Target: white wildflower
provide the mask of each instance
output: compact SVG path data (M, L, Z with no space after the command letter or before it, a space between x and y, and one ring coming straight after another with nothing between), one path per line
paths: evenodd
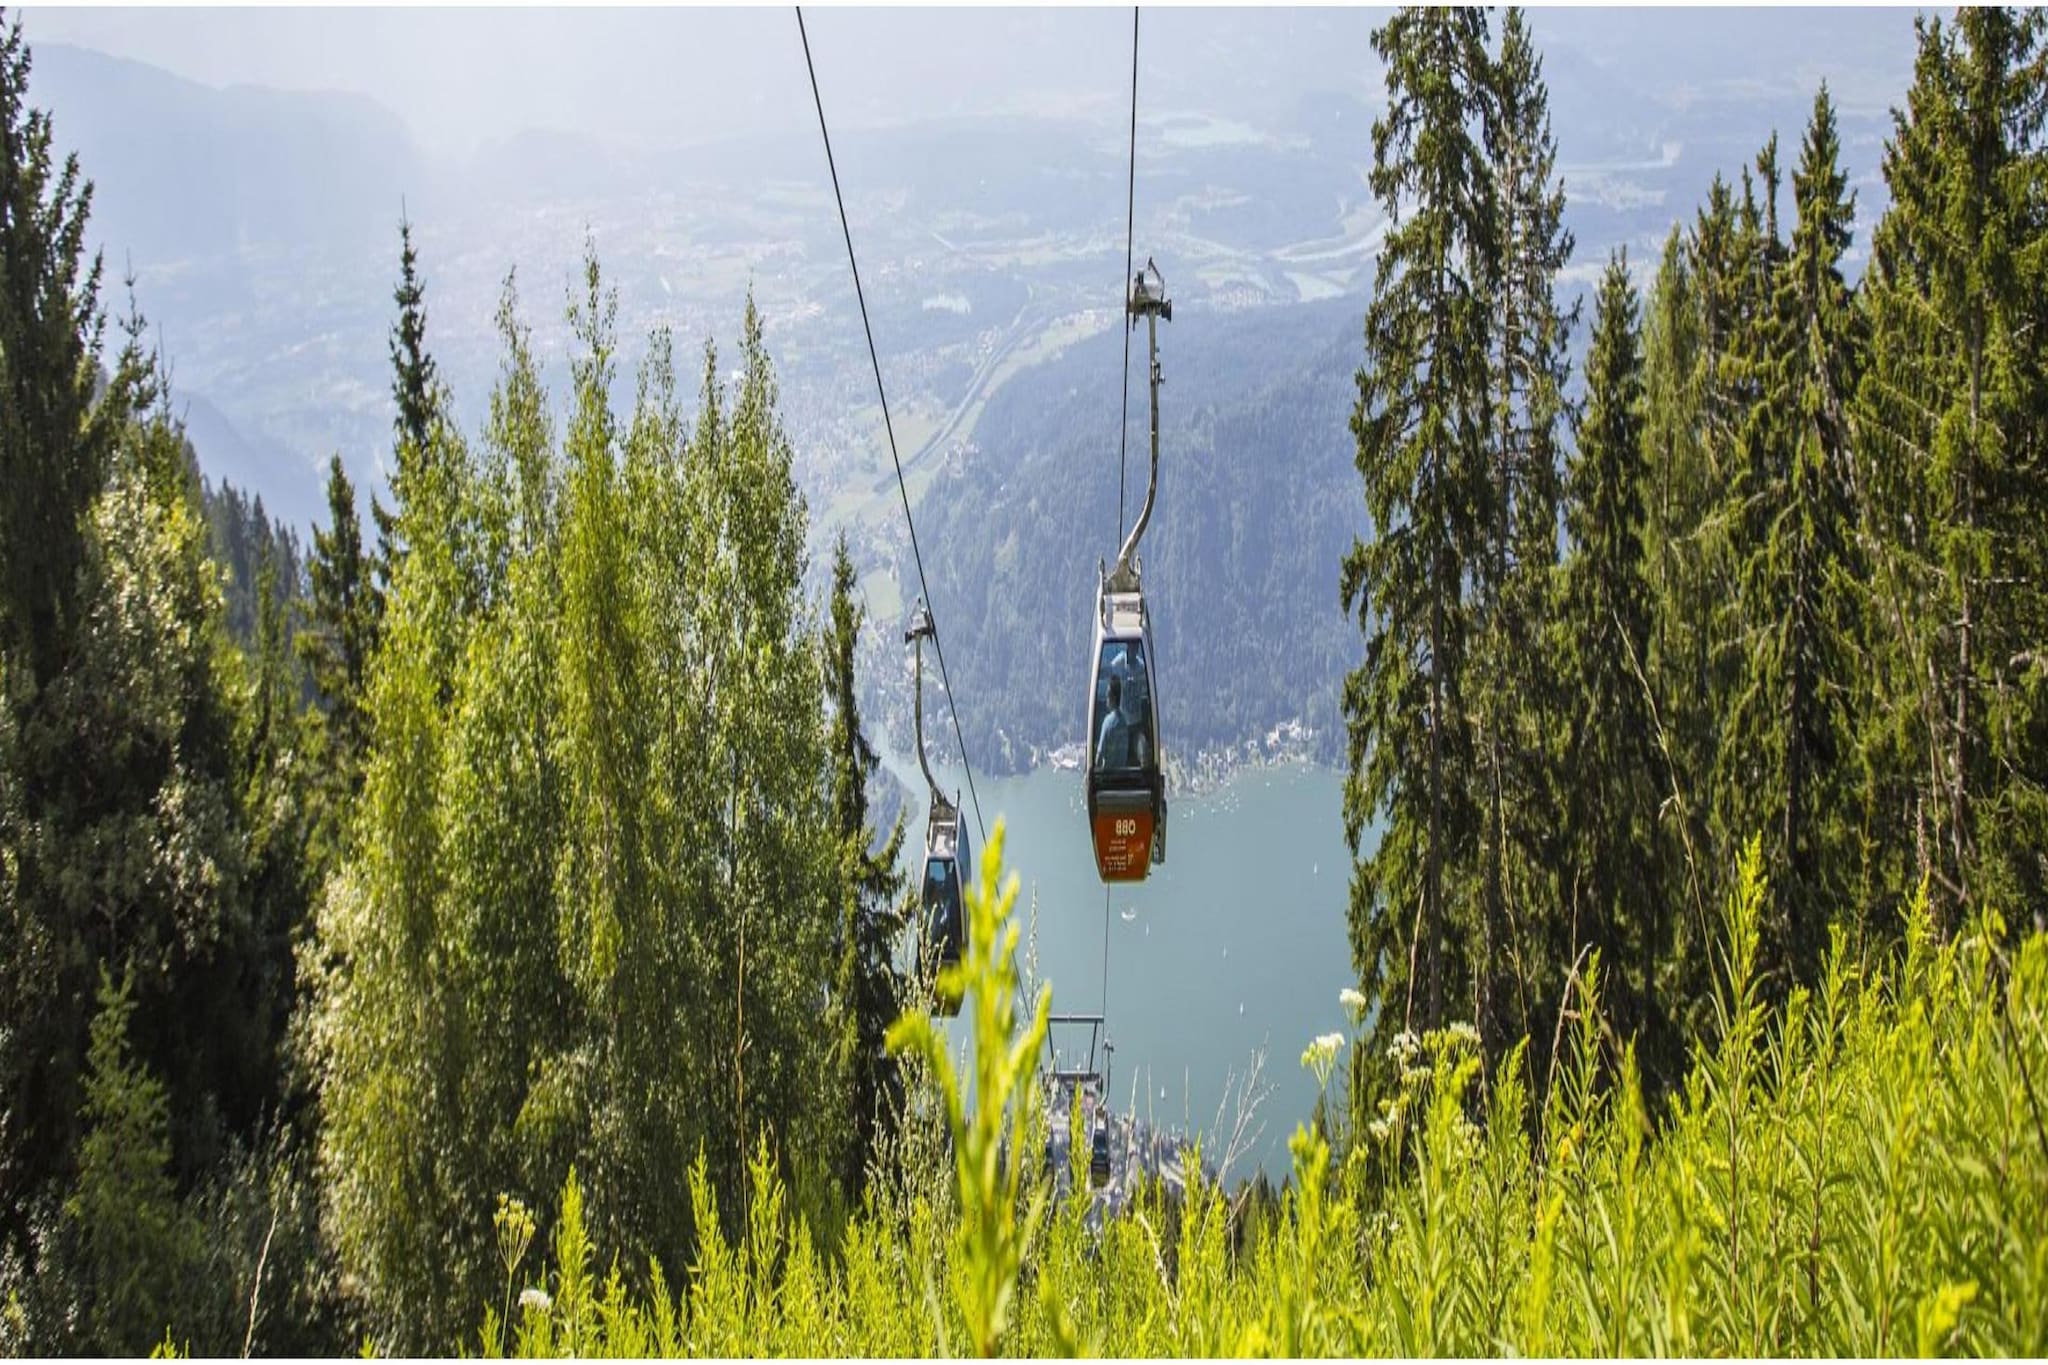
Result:
M1362 1016L1367 1004L1366 998L1356 988L1347 986L1340 991L1340 1002L1356 1021Z
M519 1304L524 1309L536 1310L543 1313L550 1311L552 1302L550 1296L542 1289L535 1287L528 1287L522 1291L519 1297Z
M1319 1036L1312 1040L1302 1055L1301 1064L1315 1074L1320 1085L1327 1086L1337 1053L1343 1047L1345 1039L1341 1032L1331 1032Z
M1480 1039L1475 1027L1469 1022L1460 1020L1450 1024L1446 1030L1446 1035L1450 1040L1465 1043L1476 1048L1479 1044Z
M1387 1050L1387 1058L1397 1063L1403 1063L1417 1054L1420 1049L1420 1041L1414 1032L1404 1029L1395 1036Z

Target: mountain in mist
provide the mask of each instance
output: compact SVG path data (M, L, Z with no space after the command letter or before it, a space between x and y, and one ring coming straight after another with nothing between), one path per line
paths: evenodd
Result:
M289 250L368 240L383 242L404 193L422 183L423 166L409 131L398 117L359 94L285 92L248 85L218 90L145 64L58 43L35 47L30 91L36 104L54 111L57 143L76 152L95 187L92 226L116 271L126 255L154 264L210 257L256 246Z

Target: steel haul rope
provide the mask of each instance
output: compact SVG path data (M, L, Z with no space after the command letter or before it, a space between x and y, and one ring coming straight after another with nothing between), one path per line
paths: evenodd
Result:
M1127 188L1127 236L1126 265L1119 293L1129 291L1134 257L1135 139L1137 111L1139 7L1133 6L1131 102ZM1116 540L1120 544L1124 535L1125 487L1127 457L1130 338L1133 330L1128 314L1125 318L1119 441L1119 489ZM1110 921L1112 906L1110 889L1105 885L1105 896L1102 971L1102 1012L1106 1022L1109 997ZM1093 736L1084 736L1084 743L1092 746Z
M831 178L873 370L923 600L933 619L932 640L970 793L984 844L988 840L971 766L961 729L933 607L933 599L928 587L888 407L879 361L866 306L850 231L801 7L797 6L796 15Z
M1119 292L1129 291L1134 255L1135 134L1137 108L1138 46L1139 9L1133 6L1133 23L1129 171L1127 183L1127 242L1126 265ZM1121 543L1124 533L1125 474L1128 428L1128 373L1132 327L1127 316L1125 322L1120 415L1118 516L1115 542Z

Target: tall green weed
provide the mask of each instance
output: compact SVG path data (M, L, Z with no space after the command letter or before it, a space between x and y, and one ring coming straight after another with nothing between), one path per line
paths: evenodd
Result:
M1050 999L1019 1009L1011 884L1003 885L999 832L970 897L970 949L958 972L972 1032L963 1076L927 1018L908 1016L891 1036L922 1059L942 1100L955 1189L945 1202L920 1193L887 1209L872 1203L828 1255L792 1213L764 1148L754 1160L745 1238L727 1243L700 1163L689 1176L700 1237L695 1260L672 1295L659 1267L597 1267L572 1175L547 1264L530 1266L510 1334L487 1309L479 1346L528 1354L910 1355L977 1351L1040 1354L2042 1354L2048 1339L2048 938L2037 934L2011 951L1995 918L1942 943L1921 895L1895 958L1859 963L1838 939L1820 987L1771 1010L1755 964L1765 885L1754 847L1741 860L1722 926L1714 1036L1696 1045L1687 1084L1653 1127L1630 1041L1617 1038L1602 1013L1597 956L1574 978L1540 1112L1519 1050L1481 1091L1477 1040L1466 1025L1395 1042L1395 1086L1341 1132L1301 1126L1291 1144L1293 1175L1272 1217L1207 1180L1191 1153L1180 1192L1148 1179L1116 1218L1091 1219L1085 1179L1052 1201L1034 1073ZM1304 1056L1326 1084L1346 1039L1332 1034Z

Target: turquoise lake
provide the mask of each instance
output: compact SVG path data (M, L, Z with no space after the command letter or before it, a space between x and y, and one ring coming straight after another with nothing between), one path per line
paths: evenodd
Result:
M992 831L999 817L1005 821L1005 867L1021 877L1018 910L1029 952L1035 898L1037 974L1052 984L1054 1013L1104 1013L1113 1047L1111 1105L1163 1129L1203 1134L1205 1153L1221 1155L1217 1110L1227 1091L1238 1088L1263 1050L1261 1138L1228 1174L1234 1179L1258 1164L1277 1179L1287 1170L1286 1137L1313 1110L1317 1084L1299 1063L1303 1047L1318 1034L1351 1028L1337 996L1352 981L1345 919L1351 862L1341 826L1341 773L1303 763L1242 770L1209 796L1171 798L1166 861L1143 884L1104 889L1092 862L1079 773L1044 768L1009 779L978 778L981 809ZM884 761L917 795L906 863L921 857L924 783L911 757L891 754ZM938 769L943 784L959 787L978 868L984 845L975 826L973 804L958 773Z

